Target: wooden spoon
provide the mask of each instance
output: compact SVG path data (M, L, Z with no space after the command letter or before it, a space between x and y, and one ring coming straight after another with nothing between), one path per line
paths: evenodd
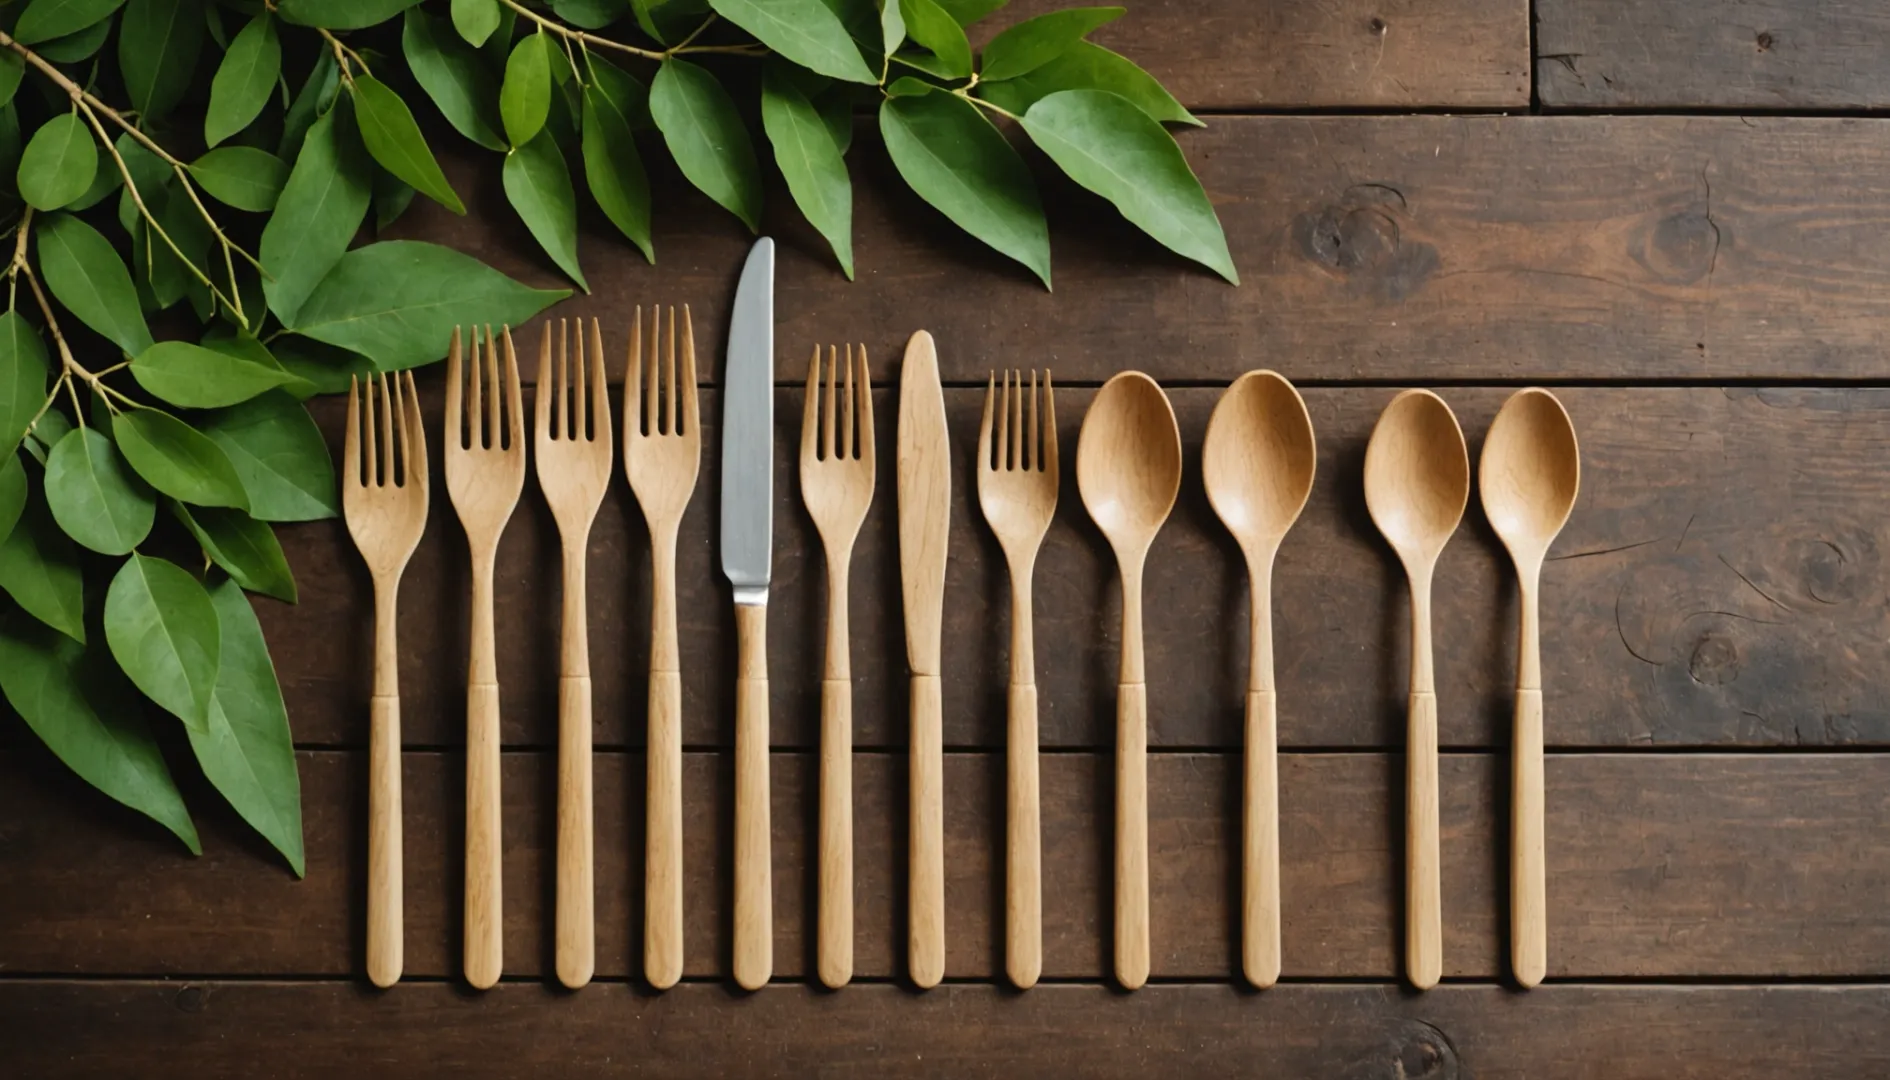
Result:
M1123 598L1117 722L1115 889L1115 959L1117 979L1127 989L1144 985L1150 970L1146 774L1147 712L1142 624L1142 573L1148 548L1170 513L1179 490L1183 462L1179 432L1170 403L1158 385L1146 375L1134 371L1117 374L1099 390L1086 415L1080 435L1077 458L1077 482L1085 507L1113 547L1120 570Z
M1547 390L1528 388L1511 395L1490 427L1480 460L1480 492L1486 516L1510 553L1518 574L1520 607L1517 687L1513 737L1511 890L1512 968L1523 987L1538 985L1546 973L1546 911L1543 748L1544 741L1538 623L1539 576L1547 550L1568 519L1580 487L1579 449L1572 424L1560 401Z
M1434 987L1442 973L1437 737L1437 717L1432 658L1430 602L1434 562L1459 523L1468 498L1470 483L1468 456L1461 430L1450 408L1436 395L1426 390L1407 390L1395 397L1378 419L1368 447L1364 471L1365 495L1371 518L1401 559L1410 582L1412 624L1407 746L1406 886L1407 892L1406 964L1409 979L1419 990Z
M1224 392L1209 422L1202 450L1203 480L1209 502L1243 549L1250 579L1250 674L1246 699L1243 858L1243 969L1251 984L1265 988L1277 982L1281 967L1276 703L1273 670L1271 599L1272 566L1281 540L1299 516L1311 491L1316 465L1314 434L1305 404L1291 382L1273 371L1261 370L1243 374Z

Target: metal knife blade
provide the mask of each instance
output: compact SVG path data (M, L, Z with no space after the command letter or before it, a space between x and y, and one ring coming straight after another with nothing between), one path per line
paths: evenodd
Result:
M901 374L897 435L898 503L901 573L909 666L915 675L940 675L940 643L948 538L950 495L950 455L943 396L934 340L927 331L914 333L905 352Z
M773 449L773 329L774 245L770 238L757 239L746 260L733 304L722 395L721 553L723 570L733 588L736 603L766 605L771 574Z

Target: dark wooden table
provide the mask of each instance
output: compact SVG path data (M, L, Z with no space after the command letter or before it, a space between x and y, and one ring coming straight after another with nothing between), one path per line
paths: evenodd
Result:
M458 978L465 548L443 496L403 594L408 977L383 994L363 978L369 590L340 522L284 530L304 602L259 602L301 748L309 874L300 882L197 783L202 858L80 785L7 719L0 752L0 1074L161 1076L518 1075L1557 1077L1875 1076L1890 1071L1890 379L1890 17L1875 0L1534 0L1142 0L1099 37L1142 60L1211 122L1181 140L1221 212L1245 285L1235 290L1166 254L1067 183L1049 185L1057 292L962 238L896 185L870 137L854 151L860 281L847 285L778 190L766 226L779 239L780 455L772 635L776 985L745 996L728 980L733 628L714 550L714 430L682 539L688 978L662 995L639 981L643 710L649 554L634 500L619 482L592 538L590 599L596 672L598 981L575 995L550 986L557 575L554 526L530 490L502 548L507 980L479 995ZM995 365L1054 368L1066 448L1099 381L1134 366L1169 385L1190 454L1181 504L1151 556L1148 602L1154 980L1128 995L1108 979L1110 752L1118 590L1070 480L1038 571L1046 895L1044 985L1021 995L1001 985L1001 833L1005 583L967 472L984 376ZM788 450L811 344L863 339L888 384L905 335L923 326L938 336L957 455L946 657L948 984L916 993L903 978L904 691L890 466L854 564L858 980L837 994L811 987L816 664L824 580ZM1445 984L1419 996L1399 983L1401 746L1406 604L1399 570L1364 513L1359 472L1371 422L1398 386L1439 387L1477 446L1510 387L1556 385L1583 439L1583 498L1544 575L1550 953L1548 983L1523 993L1506 978L1505 777L1516 598L1500 548L1475 506L1440 564L1436 621L1442 738ZM1239 557L1200 494L1198 442L1221 385L1263 365L1300 382L1320 437L1319 483L1278 569L1285 980L1262 994L1238 983L1236 806L1246 598ZM671 176L659 176L658 266L597 226L583 249L594 292L561 311L603 317L615 351L633 303L692 303L703 355L719 359L733 280L748 236ZM451 163L471 216L416 206L399 231L455 244L535 283L557 280L505 207L491 160ZM340 405L317 410L338 441Z

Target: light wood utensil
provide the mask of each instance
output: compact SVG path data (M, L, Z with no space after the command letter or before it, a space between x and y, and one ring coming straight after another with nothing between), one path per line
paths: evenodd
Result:
M559 700L559 769L555 963L560 982L575 989L588 983L594 971L595 951L593 835L592 698L587 629L586 566L589 533L610 481L614 448L599 324L592 319L587 359L582 319L574 329L564 320L559 320L558 353L554 368L551 325L547 320L542 337L536 388L535 458L538 481L559 528L562 544L563 598Z
M461 364L461 338L456 328L448 356L444 456L449 495L467 534L472 575L468 697L464 961L466 976L473 987L484 990L497 982L502 970L502 894L503 860L500 772L500 701L494 637L493 581L497 546L522 490L526 456L521 389L514 347L508 326L502 330L504 382L500 378L497 342L487 326L483 362L475 329L469 363Z
M1034 563L1056 508L1060 477L1056 424L1050 372L1032 371L1028 391L1021 372L1005 372L1000 390L995 373L988 384L978 446L978 487L981 509L1007 555L1012 595L1010 675L1007 703L1006 920L1006 969L1015 986L1028 989L1036 984L1042 968L1040 809L1037 690L1035 685L1032 586Z
M853 841L851 796L852 688L849 654L848 581L852 551L875 489L875 452L870 373L863 343L856 362L852 345L846 347L844 381L838 351L831 347L823 385L819 347L815 348L807 380L800 457L800 475L804 501L824 544L828 579L827 632L821 698L817 966L822 983L835 989L850 981L853 965Z
M689 308L682 309L681 368L678 373L678 339L675 308L669 308L667 354L659 355L663 309L652 308L646 367L642 308L638 307L630 339L628 367L623 389L625 471L648 524L652 556L652 641L649 668L644 971L651 984L660 989L675 985L683 971L683 857L681 779L682 761L680 663L677 631L676 558L678 528L696 485L700 455L696 362Z
M400 722L397 638L397 603L400 578L425 528L429 493L424 427L410 371L392 378L351 379L344 447L342 490L347 526L371 574L375 600L375 646L370 724L369 861L367 964L371 982L387 988L399 979L403 968L403 879Z
M945 410L934 339L921 330L910 338L902 363L897 434L897 482L902 594L910 677L909 926L908 960L911 977L920 989L935 986L943 977L945 963L941 652L943 599L948 550L951 473Z
M1580 483L1579 449L1572 423L1558 399L1546 389L1528 388L1512 394L1491 425L1481 454L1479 487L1486 516L1511 555L1518 575L1520 608L1517 685L1513 735L1511 892L1512 968L1523 987L1538 986L1546 973L1546 906L1543 749L1544 740L1539 635L1539 579L1546 552L1567 521L1577 499Z
M1277 738L1271 607L1272 569L1280 543L1302 511L1312 487L1316 465L1315 435L1303 399L1288 380L1269 370L1243 373L1224 393L1209 422L1202 450L1203 481L1210 504L1243 549L1250 580L1250 671L1245 713L1242 942L1244 974L1255 987L1273 986L1281 969Z
M1170 403L1154 379L1133 370L1114 376L1099 390L1086 415L1079 438L1076 476L1083 503L1112 546L1118 562L1123 596L1117 724L1115 875L1115 961L1117 980L1128 990L1145 984L1150 969L1146 759L1147 731L1146 671L1142 635L1142 575L1149 547L1170 513L1178 493L1183 468L1179 430Z
M1365 497L1372 520L1399 556L1410 582L1412 626L1407 750L1406 891L1406 962L1408 979L1420 990L1433 987L1442 975L1442 952L1437 725L1431 632L1431 588L1435 562L1460 521L1471 488L1468 457L1460 427L1448 406L1433 392L1408 389L1395 397L1379 418L1368 446L1364 469Z

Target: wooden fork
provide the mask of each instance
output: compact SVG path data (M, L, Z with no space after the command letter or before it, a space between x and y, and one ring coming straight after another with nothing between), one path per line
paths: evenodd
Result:
M650 530L652 559L652 638L649 685L645 923L644 960L646 978L659 990L676 984L683 967L683 886L681 800L681 699L675 580L677 531L697 481L700 449L696 364L689 307L683 306L681 368L679 378L675 308L669 310L666 368L657 356L663 309L653 306L647 372L644 368L642 309L638 307L630 341L629 362L623 390L625 468Z
M980 506L1007 557L1012 586L1010 685L1008 693L1008 750L1006 888L1007 936L1006 963L1008 975L1019 989L1034 986L1041 972L1041 903L1037 696L1034 680L1032 581L1035 560L1056 507L1060 474L1052 385L1047 369L1040 384L1034 370L1026 396L1021 372L1006 372L1000 390L995 373L988 383L978 448L977 474Z
M525 471L524 426L516 356L508 326L503 329L505 381L500 382L496 342L487 326L483 376L476 328L470 363L465 365L469 387L462 416L461 335L456 327L448 355L444 459L449 493L468 538L471 567L471 637L468 682L464 963L467 979L477 989L494 985L502 970L502 840L500 774L500 703L494 639L493 583L496 548L521 492Z
M589 664L586 595L586 559L589 533L610 481L613 462L611 418L603 366L601 332L596 319L591 320L588 363L581 319L574 335L565 320L559 322L559 353L553 368L551 323L544 325L536 390L535 458L538 481L558 525L562 541L563 609L559 695L559 772L555 963L560 981L571 989L585 985L593 975L595 956L593 837L592 698Z
M424 431L410 371L391 380L381 374L378 409L372 377L365 384L352 378L344 444L342 489L347 526L372 575L375 601L375 647L370 727L369 852L367 959L369 977L376 986L388 987L399 979L403 965L403 875L401 801L401 751L396 612L400 578L424 530L428 509L428 476Z
M851 680L849 654L848 581L852 551L875 489L875 451L870 379L866 351L862 343L856 367L853 346L847 345L843 396L836 410L836 392L842 377L836 348L830 347L823 395L819 348L815 348L807 381L799 470L804 500L824 543L828 578L827 632L821 702L819 862L817 959L819 975L825 985L836 988L850 981L853 963L853 892L851 778Z

